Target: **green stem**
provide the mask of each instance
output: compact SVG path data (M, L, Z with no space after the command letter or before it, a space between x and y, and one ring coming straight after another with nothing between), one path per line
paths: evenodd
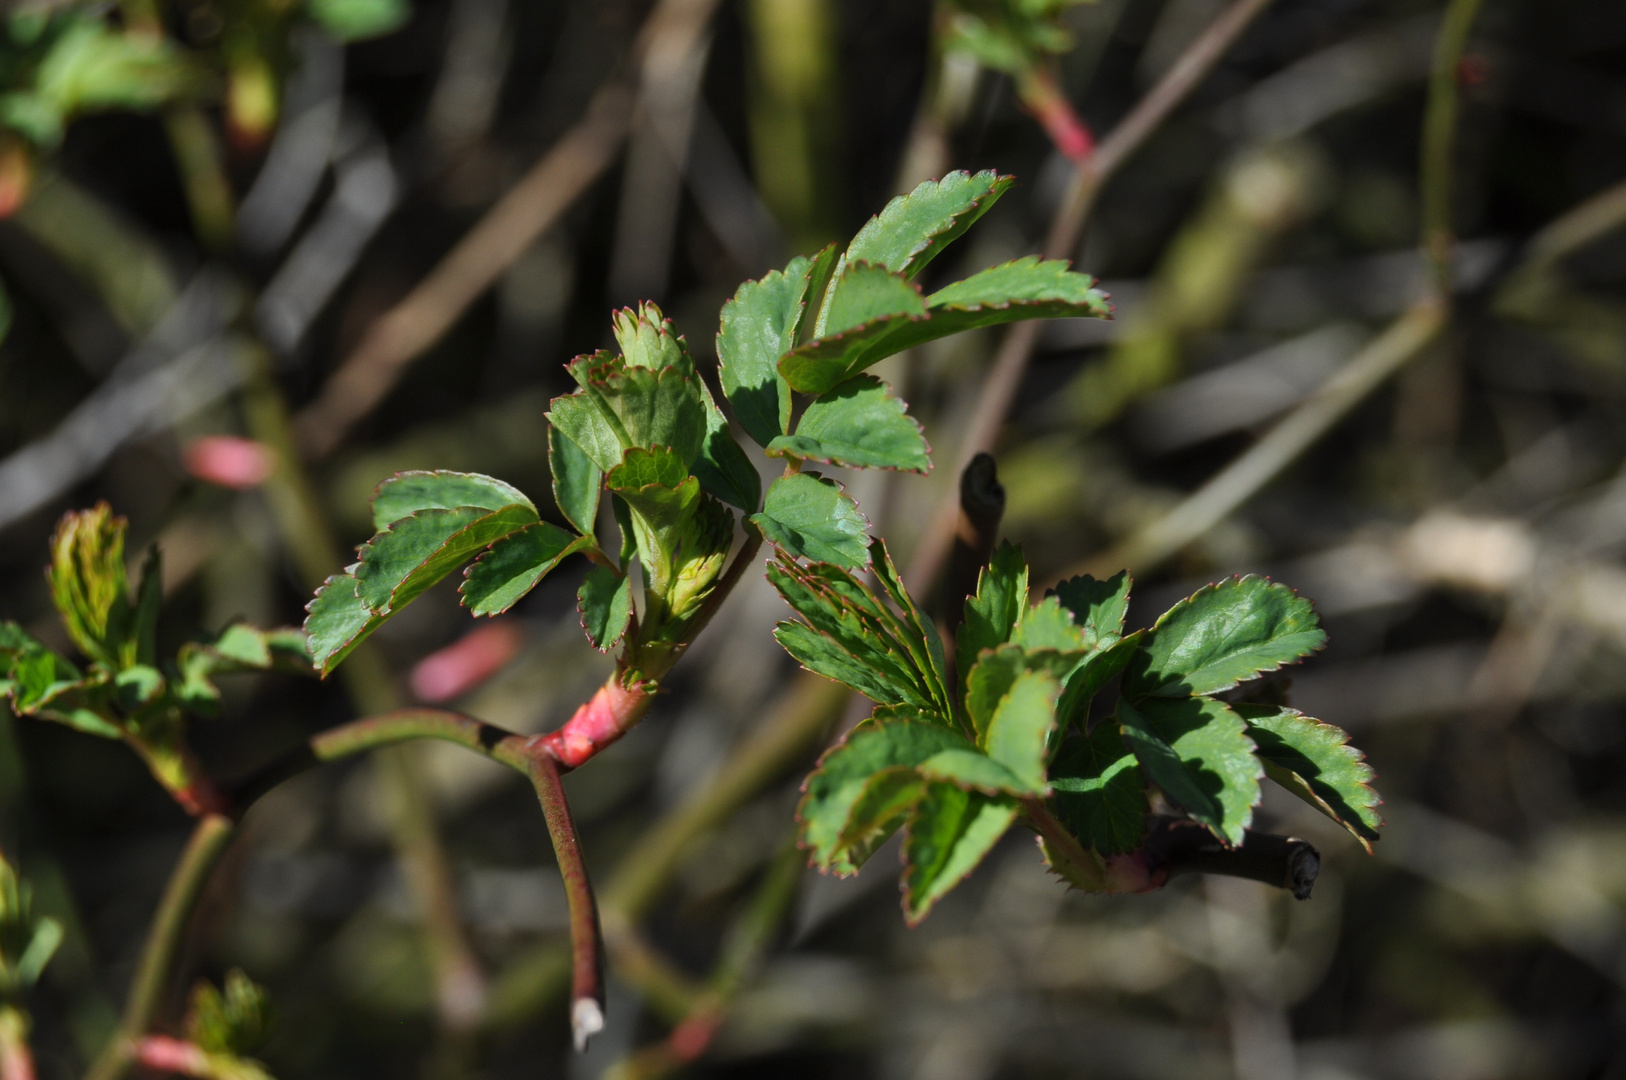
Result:
M168 111L164 119L165 127L182 181L195 231L205 247L216 253L225 251L231 246L235 213L231 189L224 170L220 143L201 110L191 106L179 106Z
M171 976L173 964L197 900L235 833L236 821L224 814L208 814L199 820L183 854L172 873L147 937L116 1034L86 1075L86 1080L114 1080L125 1075L134 1060L137 1043L153 1023Z
M1430 268L1433 286L1442 298L1451 294L1454 239L1451 221L1453 162L1460 102L1458 70L1470 30L1483 0L1450 0L1435 43L1422 136L1420 178L1422 201L1422 246Z

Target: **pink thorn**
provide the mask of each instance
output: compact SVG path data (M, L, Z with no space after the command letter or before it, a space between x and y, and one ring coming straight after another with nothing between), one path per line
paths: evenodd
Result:
M259 442L234 436L205 436L194 441L182 452L185 469L193 476L206 482L237 490L251 489L259 485L271 475L275 467L275 459L271 449Z
M498 621L473 630L458 641L422 659L412 670L409 683L413 693L420 701L442 702L461 695L497 673L517 655L523 645L524 636L517 621Z

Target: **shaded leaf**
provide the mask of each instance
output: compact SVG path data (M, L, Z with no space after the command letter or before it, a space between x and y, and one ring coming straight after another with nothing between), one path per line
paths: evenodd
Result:
M1338 727L1307 716L1294 709L1263 705L1236 705L1234 710L1243 718L1268 776L1349 830L1369 852L1383 821L1377 809L1382 800L1370 784L1376 776L1360 752L1348 743L1348 734Z
M886 770L898 768L912 769L943 749L970 747L963 735L944 727L899 721L882 725L864 725L826 753L803 785L804 795L797 808L801 845L810 851L812 865L844 875L851 874L857 867L846 858L841 842L853 807L859 802L873 777Z
M604 474L590 457L564 433L550 425L548 434L551 484L556 504L564 517L583 536L593 536Z
M627 630L632 612L631 574L618 574L607 568L595 565L590 569L578 591L578 610L583 626L592 645L601 652L607 652L618 643Z
M849 810L833 849L841 854L854 869L861 867L871 854L895 832L925 790L926 784L917 770L897 765L874 773L864 784Z
M778 478L770 485L761 511L750 518L770 541L791 555L848 567L864 567L869 561L868 521L838 483L813 472L802 472Z
M1028 569L1020 548L1004 540L994 551L988 565L980 569L976 592L965 600L964 617L957 634L957 653L961 685L982 651L1007 643L1027 606L1028 590Z
M969 874L1001 838L1017 816L1018 806L1014 799L970 793L952 785L932 784L917 804L909 825L904 848L903 905L907 924L916 926L939 900Z
M1125 745L1117 722L1102 721L1088 737L1078 736L1066 741L1048 775L1057 816L1083 845L1105 855L1127 853L1140 845L1149 811L1144 776L1134 755Z
M1126 570L1104 580L1098 580L1086 574L1059 583L1053 592L1061 604L1072 612L1074 621L1082 630L1086 647L1093 649L1100 645L1110 645L1122 635L1132 581Z
M1139 647L1143 631L1136 632L1110 645L1097 649L1086 656L1067 677L1057 711L1059 723L1065 726L1075 724L1082 728L1087 721L1090 702L1102 688L1125 668Z
M184 643L177 652L176 665L179 677L175 690L176 695L187 708L212 714L218 707L220 692L211 681L217 676L236 673L280 670L309 672L311 666L304 632L296 628L261 629L245 623L230 625L213 639Z
M743 449L735 439L726 418L718 407L705 383L697 379L706 407L706 429L700 457L693 462L692 468L703 489L715 497L733 505L748 514L755 512L761 503L761 477Z
M381 482L371 497L375 531L382 531L395 522L423 510L452 510L469 507L496 510L515 505L536 509L531 500L516 488L500 480L480 474L445 471L425 471L416 470L397 473Z
M976 328L1036 318L1081 317L1110 318L1111 307L1088 275L1072 273L1064 262L1045 262L1029 257L986 270L928 297L924 314L906 308L900 292L892 306L876 303L874 312L857 323L847 323L840 333L833 313L828 327L821 327L818 338L799 347L781 360L779 369L794 390L809 393L823 393L888 356L923 343ZM864 315L855 307L851 317Z
M895 634L909 651L927 687L948 715L953 712L953 699L948 688L946 659L942 643L933 620L923 615L905 588L883 540L877 537L870 544L871 566L877 580L894 607L878 605L892 624Z
M1135 696L1181 697L1190 694L1211 694L1298 660L1323 646L1325 638L1311 604L1287 587L1250 575L1206 586L1165 613L1146 634L1141 648L1125 672L1125 692Z
M946 246L961 235L992 206L1014 181L1014 177L999 175L990 169L972 175L962 171L950 172L940 180L923 181L911 192L893 199L857 233L846 252L848 262L865 261L881 265L891 272L913 277Z
M478 617L504 613L530 591L568 555L594 548L592 536L574 536L547 522L536 522L509 534L496 542L469 567L459 591L462 604Z
M1241 718L1224 703L1210 699L1189 697L1184 699L1150 698L1133 705L1126 698L1120 699L1117 714L1124 740L1139 761L1149 779L1196 820L1208 825L1222 840L1234 846L1240 844L1260 796L1259 779L1264 773Z
M929 451L919 424L906 414L904 402L888 394L888 387L872 376L864 375L851 379L813 401L800 420L795 434L778 436L766 445L768 456L791 457L859 468L887 468L929 473L931 466Z
M810 671L834 680L883 705L905 705L924 710L934 708L930 698L910 681L903 679L857 657L830 636L801 623L788 621L777 624L773 636L790 655Z

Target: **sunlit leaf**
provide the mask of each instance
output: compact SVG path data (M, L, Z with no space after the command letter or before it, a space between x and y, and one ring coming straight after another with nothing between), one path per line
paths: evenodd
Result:
M931 467L930 454L919 424L905 413L905 403L889 394L886 385L868 375L852 378L811 403L798 423L795 434L775 437L766 447L769 456L790 457L858 468L889 468L928 473Z
M791 555L853 568L866 566L869 559L868 521L838 483L815 472L803 472L777 478L769 487L761 512L750 517L766 538Z
M1134 753L1149 779L1194 819L1207 825L1231 846L1240 844L1260 797L1260 783L1263 770L1241 718L1226 704L1209 698L1148 698L1132 706L1127 698L1119 700L1117 716L1125 742Z

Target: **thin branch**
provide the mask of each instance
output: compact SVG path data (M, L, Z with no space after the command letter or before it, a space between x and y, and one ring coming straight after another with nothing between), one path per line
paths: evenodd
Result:
M1435 43L1421 147L1422 247L1430 268L1433 286L1439 295L1447 297L1451 293L1454 238L1452 226L1452 181L1458 116L1460 111L1459 66L1470 30L1483 0L1450 0Z
M1162 78L1079 165L1051 223L1044 249L1046 259L1071 258L1096 198L1103 186L1210 72L1241 33L1273 0L1235 0L1186 50ZM1039 322L1018 322L1006 332L993 365L979 393L977 410L969 425L959 454L966 464L978 453L992 452L1037 343L1040 330ZM909 564L906 576L912 589L922 593L937 578L951 547L958 510L956 493L947 493L938 505Z
M203 889L235 833L236 823L226 815L212 814L199 819L186 848L171 875L145 943L117 1031L86 1075L86 1080L116 1080L127 1072L135 1060L137 1042L151 1027L165 991L192 912Z
M558 766L551 756L537 753L530 758L529 774L538 795L567 892L572 944L572 995L571 1020L574 1044L578 1052L584 1052L591 1037L601 1031L605 1022L605 1003L602 964L602 938L595 899L561 781Z
M1147 860L1154 873L1161 870L1168 879L1190 873L1239 877L1286 889L1300 900L1308 899L1319 873L1320 854L1308 841L1247 830L1242 845L1229 849L1205 825L1185 819L1158 817L1145 844Z

